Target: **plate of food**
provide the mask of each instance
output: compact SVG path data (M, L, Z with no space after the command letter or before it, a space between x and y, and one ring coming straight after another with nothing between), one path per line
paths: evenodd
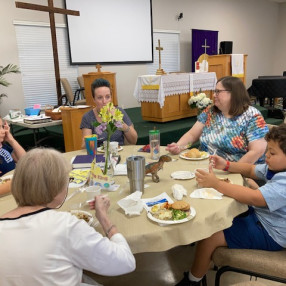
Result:
M12 180L13 174L9 175L8 175L1 177L0 178L0 184L3 184L7 182Z
M152 206L151 210L147 213L148 218L162 226L167 225L178 224L186 222L194 218L196 214L196 212L194 208L189 206L191 205L190 204L184 201L176 201L175 203L171 204L167 202L160 204L159 204Z
M69 174L69 188L76 188L81 187L85 185L89 177L90 171L90 169L88 168L86 169L76 169L72 170Z
M101 146L97 148L98 153L105 153L104 147L102 146ZM123 147L122 146L118 146L117 150L118 152L123 150Z
M71 214L76 216L79 219L81 219L87 222L88 224L89 225L94 227L98 225L100 223L96 220L95 220L91 214L85 211L79 210L71 210L70 212Z
M204 151L200 151L196 148L193 148L187 151L182 152L179 156L181 158L188 160L194 160L192 161L203 160L209 158L210 154Z
M191 179L195 177L195 174L193 172L187 171L177 171L172 173L171 172L171 176L173 179L180 180L186 180Z

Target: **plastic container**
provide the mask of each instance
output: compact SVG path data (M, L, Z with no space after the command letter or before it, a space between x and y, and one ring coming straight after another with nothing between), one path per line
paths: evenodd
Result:
M41 110L42 109L27 108L23 109L25 110L25 114L29 116L32 115L39 115Z
M156 160L158 160L160 156L160 131L158 130L150 130L149 133L149 139L150 149L151 159Z

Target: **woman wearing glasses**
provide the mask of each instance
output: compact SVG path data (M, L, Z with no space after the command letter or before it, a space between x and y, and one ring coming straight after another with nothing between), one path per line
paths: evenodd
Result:
M184 149L186 145L193 143L200 139L201 150L213 154L215 153L229 161L237 161L251 163L260 162L264 162L264 154L266 147L266 142L263 136L268 132L268 128L260 112L250 104L250 99L246 89L243 83L239 78L228 76L218 80L214 94L214 105L205 109L198 117L197 121L191 129L181 137L177 143L168 144L166 150L174 154L178 154Z

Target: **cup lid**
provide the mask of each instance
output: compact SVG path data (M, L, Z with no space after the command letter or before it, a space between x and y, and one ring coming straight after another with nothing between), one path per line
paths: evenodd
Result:
M160 130L149 130L149 134L159 134L160 132Z

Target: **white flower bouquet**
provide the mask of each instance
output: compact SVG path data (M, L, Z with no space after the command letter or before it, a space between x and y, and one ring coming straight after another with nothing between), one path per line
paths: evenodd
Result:
M212 104L212 100L207 97L205 93L200 93L198 94L193 96L192 95L188 101L188 105L189 104L191 108L199 108L197 109L202 110L204 109L211 104Z

